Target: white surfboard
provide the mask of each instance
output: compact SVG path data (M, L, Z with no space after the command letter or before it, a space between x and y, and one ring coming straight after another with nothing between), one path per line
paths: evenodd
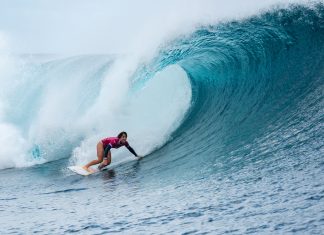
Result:
M74 172L80 175L81 175L85 176L90 175L97 172L99 171L97 170L93 172L89 172L82 168L82 166L70 166L67 168Z

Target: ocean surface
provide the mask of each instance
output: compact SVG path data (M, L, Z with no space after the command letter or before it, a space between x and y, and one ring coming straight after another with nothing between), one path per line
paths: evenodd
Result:
M324 6L322 2L312 4L277 6L241 19L230 19L212 24L201 24L190 32L167 41L151 57L141 60L135 55L77 55L73 56L41 55L8 55L0 57L0 234L236 234L324 234ZM82 165L96 157L96 143L102 138L115 135L124 130L128 132L128 141L138 154L145 155L140 161L124 149L112 150L112 163L105 171L86 177L74 174L66 168L72 165Z

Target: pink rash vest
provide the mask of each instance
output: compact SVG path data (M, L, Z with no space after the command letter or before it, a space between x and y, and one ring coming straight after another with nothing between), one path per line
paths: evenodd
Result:
M117 137L107 137L109 138L105 138L100 141L103 143L104 150L109 144L111 148L118 148L123 146L128 147L129 147L129 145L127 141L126 140L125 144L120 144L119 142L119 138Z

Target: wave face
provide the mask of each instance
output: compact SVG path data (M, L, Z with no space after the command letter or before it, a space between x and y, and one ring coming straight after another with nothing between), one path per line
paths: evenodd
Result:
M203 172L209 172L214 169L227 169L268 158L279 159L289 156L320 157L323 153L323 93L324 51L323 5L319 4L311 8L293 6L288 9L279 9L239 22L233 22L201 28L189 36L173 42L156 60L152 66L157 69L162 65L177 63L186 71L191 80L193 96L190 111L182 125L173 135L173 140L160 151L170 156L162 162L177 162L178 167L185 165L189 169L199 169L204 168Z

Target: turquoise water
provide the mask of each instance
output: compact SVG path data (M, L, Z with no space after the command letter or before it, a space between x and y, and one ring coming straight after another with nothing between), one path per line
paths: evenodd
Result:
M10 83L0 100L12 104L1 117L1 130L19 139L21 145L10 155L16 159L1 159L0 234L67 234L71 233L90 234L250 234L322 234L324 227L324 204L323 93L324 43L323 4L319 3L311 7L297 6L272 10L247 19L200 27L193 33L169 42L149 63L137 65L129 83L123 83L123 76L115 72L118 56L96 55L49 59L45 62L29 61L11 76L18 82ZM65 168L70 165L84 162L92 158L99 135L112 135L122 128L129 132L129 141L138 152L147 154L142 160L136 160L124 151L113 151L113 163L105 172L87 177L75 175ZM110 95L98 92L105 84L105 78L112 74L120 80L108 79L107 91ZM110 84L116 87L129 85L129 90L119 90L116 95ZM119 103L121 94L132 102ZM11 149L10 141L2 143L4 149ZM115 108L123 103L124 109ZM97 115L90 114L93 109Z

